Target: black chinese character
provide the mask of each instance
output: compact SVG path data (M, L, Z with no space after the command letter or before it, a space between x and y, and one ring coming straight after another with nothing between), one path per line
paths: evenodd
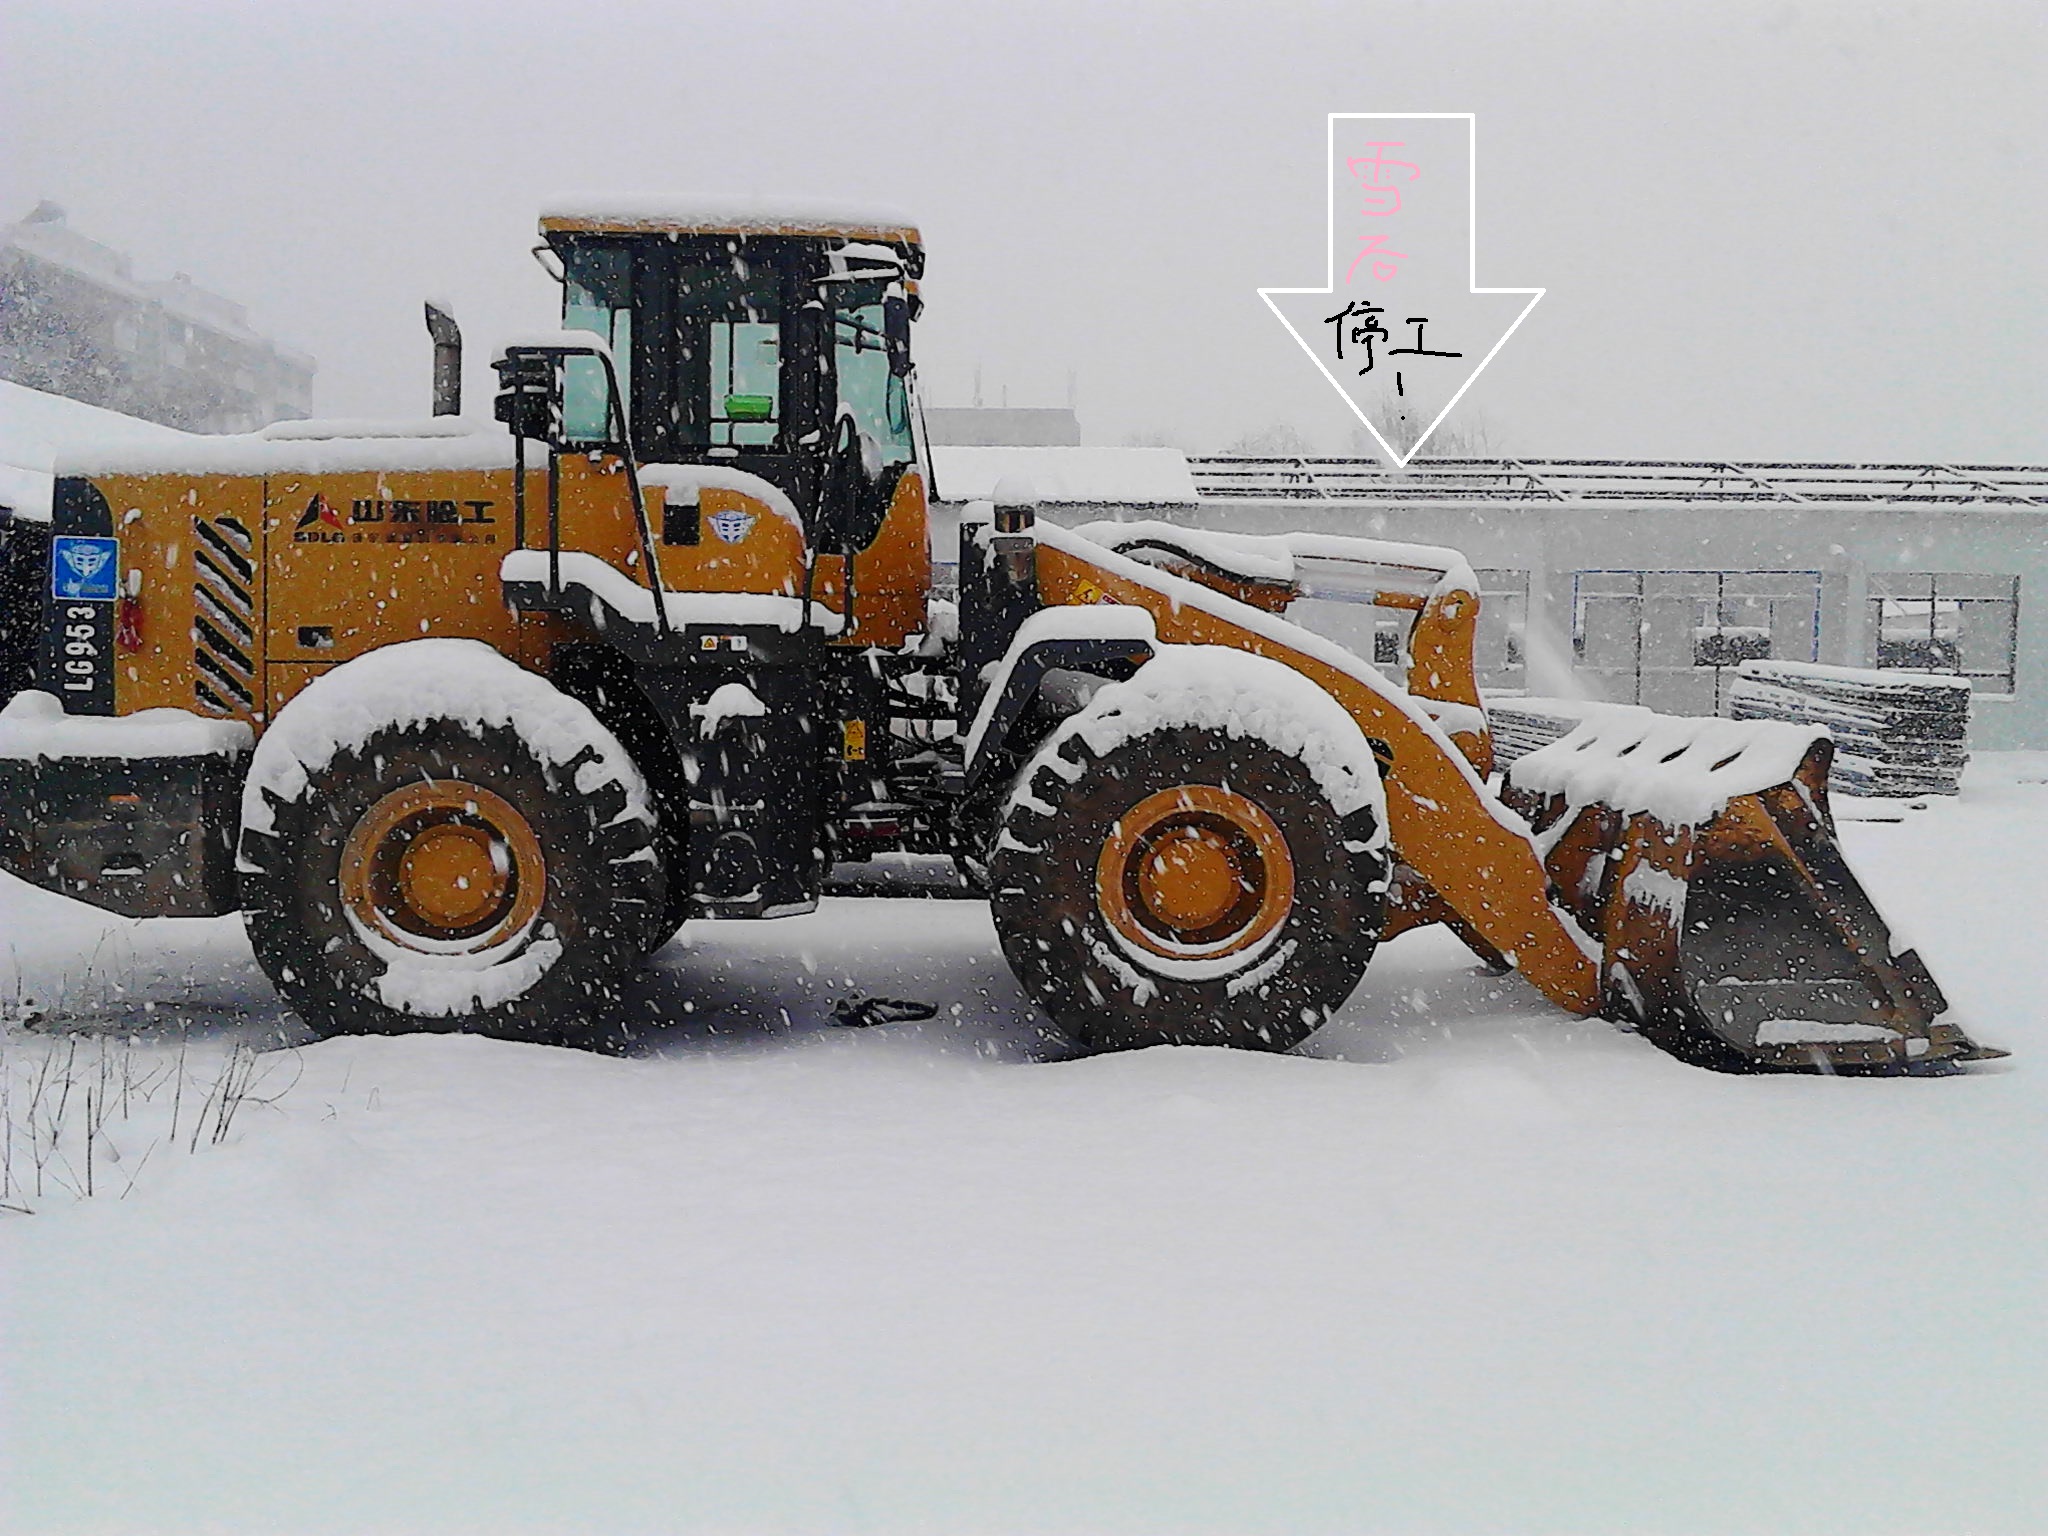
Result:
M1405 323L1415 327L1415 346L1389 349L1388 356L1413 356L1459 358L1463 356L1462 352L1428 349L1423 343L1423 329L1429 317L1409 317ZM1396 370L1397 394L1405 396L1405 386L1402 371Z
M1357 371L1362 375L1371 371L1375 365L1374 341L1389 339L1389 334L1379 322L1378 316L1384 313L1383 307L1355 299L1337 314L1327 318L1325 323L1337 326L1335 339L1336 359L1340 362L1347 361L1346 346L1348 342L1355 350L1362 346L1365 361Z

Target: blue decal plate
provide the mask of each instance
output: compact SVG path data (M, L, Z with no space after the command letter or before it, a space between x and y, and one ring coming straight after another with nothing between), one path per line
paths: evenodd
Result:
M51 566L53 594L61 601L114 601L118 594L119 569L118 540L110 537L58 536L53 540Z

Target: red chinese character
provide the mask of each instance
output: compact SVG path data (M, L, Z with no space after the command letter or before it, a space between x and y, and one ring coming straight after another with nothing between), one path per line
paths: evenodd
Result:
M1370 256L1374 256L1371 266L1372 277L1381 282L1390 281L1397 273L1396 261L1407 259L1405 253L1383 248L1388 237L1381 235L1361 236L1362 248L1347 271L1346 284L1352 283L1357 267Z
M1358 179L1367 196L1368 205L1360 210L1364 216L1387 217L1400 209L1401 198L1398 186L1390 185L1384 173L1391 167L1409 171L1404 181L1411 182L1419 177L1419 167L1413 163L1390 159L1379 152L1387 148L1404 147L1404 141L1373 141L1366 145L1374 154L1349 157L1346 162L1347 170ZM1384 206L1371 206L1375 200L1382 202Z

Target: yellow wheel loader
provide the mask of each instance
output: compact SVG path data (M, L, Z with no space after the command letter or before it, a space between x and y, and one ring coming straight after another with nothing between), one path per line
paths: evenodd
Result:
M494 426L459 416L460 333L434 309L436 419L418 424L304 423L60 466L51 524L9 529L0 588L32 583L41 623L12 622L0 676L27 682L0 713L0 864L33 883L129 916L243 913L260 964L317 1032L451 1029L559 1041L596 1027L631 970L689 919L765 919L811 910L832 865L892 850L952 855L984 878L998 936L1021 983L1064 1031L1099 1049L1182 1042L1286 1050L1343 1005L1383 939L1438 921L1570 1013L1613 1017L1687 1060L1718 1068L1938 1072L1989 1054L1958 1030L1919 958L1900 952L1837 850L1827 800L1828 741L1793 727L1602 711L1494 784L1487 721L1473 672L1477 583L1455 552L1342 537L1237 537L1152 523L1051 527L1015 487L962 519L957 605L935 600L911 341L924 255L917 230L889 217L602 208L545 214L538 253L563 286L562 328L502 349ZM1406 625L1401 675L1389 675L1286 618L1303 595L1378 605Z

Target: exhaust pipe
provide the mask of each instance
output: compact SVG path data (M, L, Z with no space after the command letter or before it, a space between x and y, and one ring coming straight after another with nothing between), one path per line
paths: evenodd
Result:
M450 312L429 300L424 307L426 324L434 346L432 412L435 417L459 415L461 410L462 376L462 342L459 327Z

